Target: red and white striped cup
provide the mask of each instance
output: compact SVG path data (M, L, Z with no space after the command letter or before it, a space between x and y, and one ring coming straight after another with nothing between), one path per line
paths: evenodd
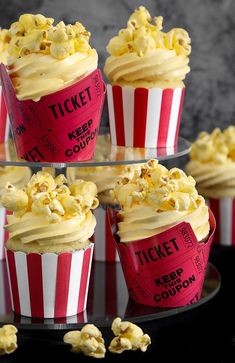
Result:
M86 309L87 298L93 250L93 242L87 248L74 252L69 252L57 254L51 253L47 253L43 254L16 252L9 250L6 251L6 256L11 290L12 304L15 313L34 318L59 318L78 314Z
M166 89L154 88L149 89L145 88L136 88L128 86L107 85L107 95L109 119L111 138L112 145L135 147L157 148L174 146L177 142L183 103L185 88Z
M10 129L10 124L9 117L6 106L2 89L2 87L0 84L0 144L1 144L7 141L9 137Z
M97 223L93 237L93 241L95 246L94 251L94 260L98 261L102 261L113 262L119 261L119 258L115 243L114 244L113 238L108 225L107 211L107 207L103 206L99 206L98 208L93 211L96 218Z
M214 199L210 198L206 200L207 204L210 208L215 216L216 222L216 228L213 243L217 245L228 246L235 246L235 199L227 197L226 198Z
M7 274L6 261L0 261L0 321L7 321L9 318L11 314L12 310L11 304L10 293L8 278Z
M5 209L6 208L0 207L0 261L4 259L5 259L5 245L8 238L8 231L4 229L4 225L7 223L7 215L11 213Z

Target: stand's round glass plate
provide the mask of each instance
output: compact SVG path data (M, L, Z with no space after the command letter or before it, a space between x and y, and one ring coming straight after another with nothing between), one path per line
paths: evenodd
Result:
M110 327L114 318L119 316L132 322L138 323L153 320L160 319L188 311L208 302L216 295L220 288L220 275L216 268L210 263L208 265L202 292L201 298L193 304L177 308L153 308L137 304L129 298L120 263L115 263L93 262L89 291L87 307L86 311L78 315L65 318L51 319L33 319L15 314L11 312L9 288L6 276L6 265L5 261L0 261L0 323L12 323L22 330L44 330L67 329L80 329L86 322L93 323L99 327Z
M0 144L0 165L8 165L36 167L52 167L56 168L75 167L115 165L121 165L145 162L153 157L160 161L167 160L185 155L189 153L191 145L190 142L180 137L176 146L165 148L143 148L121 147L111 145L109 134L103 134L105 130L102 130L98 138L93 160L78 162L69 162L65 163L61 162L53 163L55 162L40 162L28 161L17 159L12 139L3 144Z

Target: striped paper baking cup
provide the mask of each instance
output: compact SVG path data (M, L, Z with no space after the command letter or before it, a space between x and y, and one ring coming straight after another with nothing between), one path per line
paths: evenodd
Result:
M7 215L11 214L12 212L7 211L5 208L1 207L0 208L0 260L3 260L5 257L5 245L9 235L8 231L4 229L4 225L7 224Z
M153 88L149 89L143 88L136 88L128 86L107 85L107 95L109 119L111 138L112 145L135 147L157 148L166 147L171 147L177 144L181 115L185 90L184 88L168 89Z
M8 140L10 131L10 124L9 117L6 106L2 89L2 87L0 84L0 144L5 142Z
M74 252L68 252L59 254L49 253L44 254L16 252L9 250L6 251L6 257L11 290L12 306L15 313L34 318L57 318L75 315L85 310L86 306L89 282L93 248L93 242L87 248Z
M217 245L228 246L235 246L235 199L227 197L226 198L214 199L210 198L206 200L207 205L209 206L212 211L214 215L216 220L217 226L215 233L213 242Z
M0 261L0 321L6 321L8 320L10 316L12 311L10 293L8 278L7 273L6 261Z
M94 260L99 261L105 261L112 262L119 261L119 258L115 243L114 243L113 239L108 223L107 211L107 207L103 206L99 206L98 208L93 211L96 218L97 223L94 234L92 238L94 245Z

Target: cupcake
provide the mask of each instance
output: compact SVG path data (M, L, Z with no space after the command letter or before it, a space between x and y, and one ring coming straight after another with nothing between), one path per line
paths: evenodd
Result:
M5 142L8 140L10 129L9 119L8 116L5 102L2 90L1 82L1 78L0 81L0 144ZM6 29L0 29L0 63L6 64L7 62L7 58L8 46L11 38L8 30Z
M27 167L4 166L0 166L0 198L2 194L6 183L9 181L16 187L18 188L22 188L26 185L29 180L31 176L31 170ZM1 261L4 257L5 253L4 252L4 247L6 242L8 238L8 233L5 229L4 231L4 226L6 222L6 216L8 212L7 212L5 208L1 206L1 201L0 203L0 259Z
M80 180L73 183L68 187L66 178L61 174L55 178L43 171L34 174L24 189L16 189L12 184L8 184L2 198L2 205L14 213L8 216L8 221L6 228L10 234L6 246L6 256L8 265L14 311L24 316L47 318L56 318L75 315L85 310L88 289L93 245L88 239L93 235L96 221L91 209L98 207L97 189L94 183Z
M104 91L101 73L97 67L98 57L96 50L89 45L90 34L81 23L65 25L62 21L54 26L54 19L39 15L25 14L20 16L19 20L11 25L9 31L11 38L8 49L7 70L2 66L2 80L8 109L11 110L11 125L16 146L18 156L31 161L70 161L87 160L92 157L98 132L103 103ZM31 150L37 153L37 160L33 160Z
M230 126L222 131L218 128L214 129L211 134L202 131L192 146L190 154L190 160L186 166L186 172L194 177L196 181L198 190L206 199L208 204L216 217L217 227L214 239L214 243L228 246L235 245L235 230L233 226L235 221L235 204L234 200L235 196L235 126Z
M112 229L117 231L114 235L127 285L131 297L137 302L145 305L170 307L183 306L197 301L200 297L202 289L208 257L214 229L213 216L206 205L203 197L199 195L195 187L195 180L191 177L187 177L182 170L175 168L169 170L154 160L149 160L141 169L140 173L129 180L125 179L119 182L114 189L114 194L121 207L121 211L109 219Z
M107 50L110 55L105 62L104 72L110 84L107 88L107 95L111 138L114 145L124 146L154 148L159 147L173 147L177 142L179 127L185 88L184 81L186 75L190 70L188 65L191 48L189 35L184 29L175 28L166 33L162 31L163 18L159 16L152 19L146 8L141 6L130 16L126 28L119 31L118 35L112 38L107 45Z

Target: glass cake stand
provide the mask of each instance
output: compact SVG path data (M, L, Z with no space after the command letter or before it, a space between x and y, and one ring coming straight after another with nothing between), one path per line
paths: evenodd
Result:
M8 282L6 275L6 265L5 261L0 261L0 325L4 323L13 323L20 329L31 330L52 330L80 328L86 322L93 323L100 327L110 326L114 318L119 316L133 322L143 322L167 317L188 311L208 302L216 295L220 288L220 275L214 266L209 263L206 274L201 298L193 304L177 308L154 308L136 304L129 298L120 263L102 262L93 261L89 291L87 309L82 313L78 315L59 319L32 319L12 313L11 309L10 294ZM189 153L191 145L188 141L180 137L176 146L168 148L148 149L142 148L119 147L111 145L109 135L105 134L106 129L101 129L93 159L85 162L68 162L70 163L59 162L55 163L51 162L31 162L18 159L11 139L6 143L0 145L0 166L27 166L33 168L55 167L55 169L64 170L69 167L74 167L119 165L141 163L153 158L163 161L171 159L185 155Z
M6 261L0 261L0 271L2 274L0 281L0 324L12 323L18 328L24 330L56 330L79 329L87 322L95 324L98 327L110 327L114 318L119 316L132 322L137 323L166 318L175 315L194 309L208 302L218 293L221 283L220 275L216 268L210 263L208 263L201 298L193 304L176 308L157 308L149 307L137 304L129 298L127 289L121 267L120 262L101 262L93 261L91 275L88 297L87 307L86 311L75 316L55 319L33 319L16 314L11 311L10 294L8 282L6 275Z

